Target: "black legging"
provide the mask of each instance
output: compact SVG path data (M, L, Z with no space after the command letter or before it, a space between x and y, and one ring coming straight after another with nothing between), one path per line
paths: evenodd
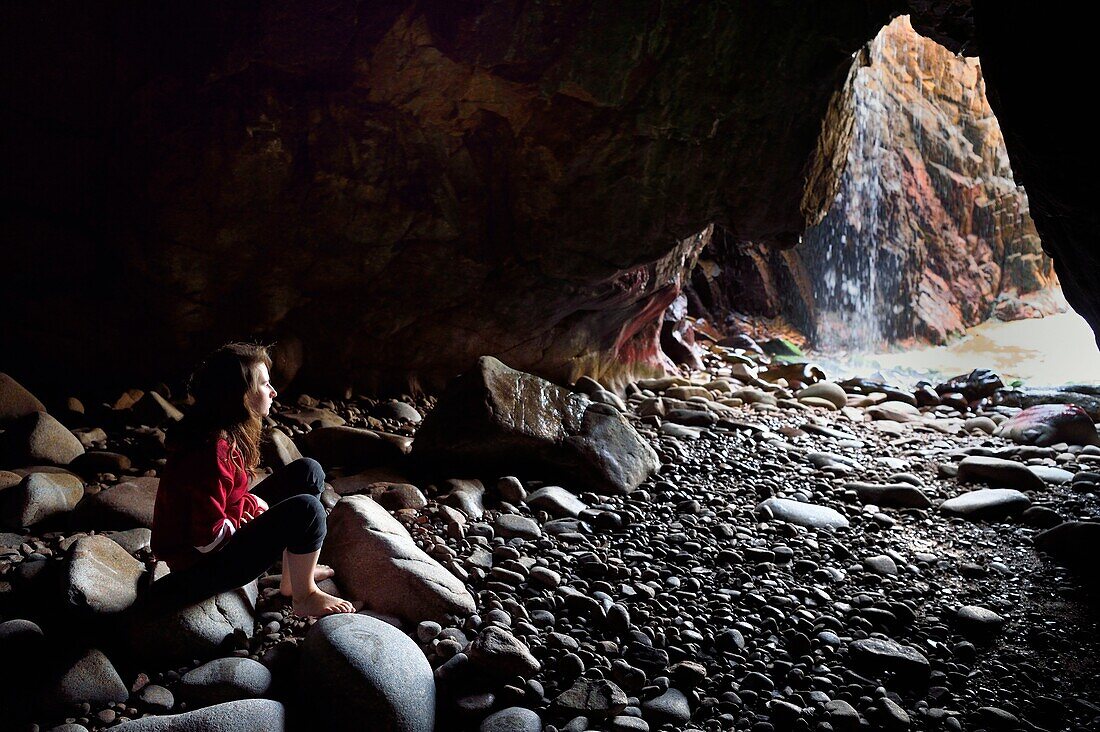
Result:
M163 611L178 609L242 586L256 579L280 558L284 549L292 554L307 554L320 550L327 530L325 510L319 498L324 489L325 474L317 461L303 457L276 471L257 486L253 493L268 502L269 509L239 528L221 549L205 554L193 565L177 572L173 572L155 582L148 592L147 601L154 610Z

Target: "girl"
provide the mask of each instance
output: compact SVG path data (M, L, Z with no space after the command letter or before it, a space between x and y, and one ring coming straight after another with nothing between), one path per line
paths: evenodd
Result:
M191 391L196 402L186 418L171 431L166 442L170 454L161 476L156 499L152 535L152 552L171 567L171 573L154 583L149 593L150 604L161 610L174 610L247 584L263 573L282 555L283 565L281 592L292 598L293 612L301 617L354 611L351 603L318 590L316 581L332 576L332 569L316 565L326 530L326 513L319 499L324 486L324 474L317 461L302 458L275 472L249 493L248 486L258 467L262 417L268 415L276 392L269 382L270 357L263 346L231 343L215 351L192 376Z

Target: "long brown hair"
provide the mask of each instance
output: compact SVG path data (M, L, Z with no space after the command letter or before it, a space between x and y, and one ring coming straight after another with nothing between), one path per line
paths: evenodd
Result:
M259 464L262 429L261 418L247 405L246 396L260 388L257 371L261 363L271 369L271 359L266 346L248 343L228 343L215 351L203 361L191 376L189 390L196 402L173 436L173 441L192 445L210 442L220 438L226 439L241 452L246 472L254 475Z

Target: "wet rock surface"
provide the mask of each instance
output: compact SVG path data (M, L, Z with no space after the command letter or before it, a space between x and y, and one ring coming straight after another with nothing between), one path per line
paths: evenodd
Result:
M87 511L78 505L33 526L0 532L0 650L40 678L66 679L60 707L14 691L41 684L18 676L0 685L4 701L16 699L15 729L73 723L87 728L186 729L195 724L284 724L309 707L313 722L392 718L399 729L483 730L882 730L999 729L1090 729L1100 712L1100 631L1095 588L1062 565L1088 572L1100 540L1100 447L1074 444L1021 445L992 434L977 418L1001 425L1016 412L1006 406L912 406L914 395L871 380L819 387L803 400L788 398L805 390L773 372L732 369L719 346L703 356L708 372L637 383L605 402L655 455L655 470L628 493L597 493L583 478L563 479L539 467L468 470L442 477L417 465L415 447L401 465L330 467L329 480L349 488L332 510L325 558L337 571L325 588L365 604L363 615L317 620L296 618L278 591L279 575L270 573L250 588L157 621L140 615L140 597L150 577L164 573L148 553L147 529L110 530L121 511ZM116 473L85 474L87 498L125 494L126 483L155 480L163 448L149 425L112 423L92 442L131 461ZM348 400L301 399L291 410L325 410L351 428L417 439L413 408L430 425L436 399L405 397L409 410L362 397ZM333 420L283 421L279 405L273 420L293 443ZM57 467L13 466L5 493L30 476L65 476ZM56 669L52 645L75 650L76 639L97 649L90 657L69 653ZM125 617L127 644L113 643L112 617ZM112 574L86 593L83 577ZM811 368L790 368L784 373L816 379ZM578 383L577 392L598 394L602 387ZM688 438L663 429L672 424L692 431ZM308 700L322 678L327 692Z

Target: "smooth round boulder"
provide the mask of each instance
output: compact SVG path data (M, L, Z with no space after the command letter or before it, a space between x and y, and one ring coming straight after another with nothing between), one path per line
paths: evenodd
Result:
M423 653L411 639L395 627L369 616L354 614L339 614L322 617L308 632L302 648L300 694L312 726L319 729L361 729L369 721L369 728L381 732L432 732L435 722L435 683L432 669Z
M286 728L286 713L282 703L267 699L248 699L211 706L175 715L163 716L150 716L128 721L111 728L123 732L204 732L208 731L227 732L254 732L259 729L268 732L284 732Z
M272 674L263 664L248 658L228 657L213 660L184 674L176 688L175 695L192 708L210 706L221 703L263 696L271 686Z
M832 382L822 381L808 386L797 393L797 398L802 399L809 397L823 399L829 402L837 409L844 407L847 403L847 395L843 388L837 384Z
M478 732L541 732L543 727L541 719L537 713L524 707L510 707L494 713L482 721Z
M849 522L843 515L831 508L787 499L773 497L766 500L758 505L756 511L758 515L766 519L773 519L810 528L823 528L832 529L849 527Z
M63 714L84 702L90 703L93 707L126 701L129 695L129 691L111 662L101 651L93 648L87 651L68 667L57 681L40 689L41 707L48 712Z
M62 575L63 594L68 606L79 611L85 611L98 615L108 615L123 612L137 600L139 582L145 571L144 565L135 559L119 544L104 535L93 535L79 538L72 546L65 560Z
M18 485L3 490L0 494L0 523L10 528L30 527L57 515L73 510L84 496L84 483L74 475L63 472L34 472L25 476Z
M1017 514L1029 507L1031 503L1030 499L1019 491L1012 489L978 489L946 500L938 506L941 512L973 520L994 520Z
M67 465L86 451L77 436L46 412L34 412L12 422L10 427L3 435L2 445L4 449L0 453L9 465L29 465L38 464Z
M166 614L154 612L138 603L133 618L128 627L132 652L139 659L149 662L167 663L212 656L228 635L238 631L251 638L254 630L254 615L258 592L257 581L195 604Z

